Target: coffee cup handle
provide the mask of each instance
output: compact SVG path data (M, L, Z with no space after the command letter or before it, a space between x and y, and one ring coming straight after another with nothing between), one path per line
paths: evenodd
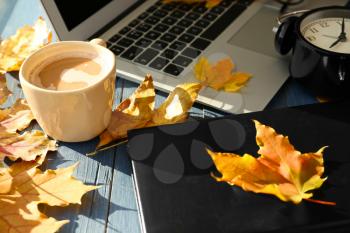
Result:
M98 38L96 38L89 41L89 43L90 43L99 45L103 47L107 47L106 41L102 39Z

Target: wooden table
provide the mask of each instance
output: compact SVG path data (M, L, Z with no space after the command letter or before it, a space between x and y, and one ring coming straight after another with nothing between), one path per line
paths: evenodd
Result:
M112 233L136 233L140 232L137 208L131 175L132 171L130 161L127 155L125 145L102 152L93 157L87 157L85 154L94 150L97 142L97 139L82 143L59 143L59 148L57 153L50 153L44 167L51 168L65 167L79 161L79 165L74 175L80 180L87 184L98 185L102 187L94 191L90 192L83 197L82 205L72 205L65 208L44 206L44 211L47 215L60 219L69 219L70 223L64 226L60 232L88 232L101 233L105 232ZM0 9L0 34L1 38L5 38L10 35L15 33L16 29L26 24L33 24L38 17L43 14L42 10L39 5L39 0L1 0ZM313 103L317 101L308 91L293 80L288 80L266 108L269 109ZM137 84L121 79L117 79L115 99L115 106L123 99L128 97L136 88ZM23 96L16 73L7 75L9 87L14 93L3 107L11 105L16 99ZM225 113L211 109L198 104L191 109L191 113L205 117L212 117L224 115ZM156 105L160 104L168 94L157 92ZM35 124L32 128L39 128Z

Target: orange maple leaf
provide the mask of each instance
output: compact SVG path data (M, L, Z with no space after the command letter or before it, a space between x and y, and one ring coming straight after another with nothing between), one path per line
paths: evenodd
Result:
M159 108L154 109L155 99L155 94L152 77L148 74L145 79L131 96L125 100L114 110L108 128L100 136L100 141L97 147L97 149L113 141L125 138L127 137L127 131L133 129L182 122L187 118L188 111L192 106L195 101L202 86L198 83L187 83L179 85L171 92L165 101L161 104Z
M9 168L4 168L0 169L0 232L18 232L47 233L56 232L61 226L69 222L68 220L57 221L53 218L49 218L39 211L38 204L46 204L52 206L66 206L72 203L77 204L81 204L81 197L88 191L96 189L96 186L88 186L72 177L72 173L77 165L72 166L55 170L48 170L43 172L37 168L45 158L37 158L37 160L29 162L24 161L16 163Z
M322 177L324 171L323 154L324 147L314 153L302 153L296 150L289 141L288 137L277 134L273 128L264 125L254 120L257 132L256 139L259 149L258 153L262 156L256 158L248 154L241 156L230 153L218 153L207 150L213 161L217 169L222 175L221 177L213 176L217 181L227 182L232 185L236 185L241 187L245 190L260 193L270 194L274 195L283 201L291 201L296 204L300 203L303 199L323 204L335 205L335 203L309 199L314 195L311 191L320 187L326 179Z
M206 58L202 57L197 63L194 68L194 72L196 79L200 81L204 86L208 86L216 90L222 90L229 92L236 92L240 90L240 89L244 87L251 77L251 75L247 73L243 72L233 72L235 66L230 58L223 59L219 61L214 65L209 64L209 62Z
M8 89L7 86L6 78L0 73L0 105L6 102L7 98L11 93Z
M201 3L206 2L206 5L204 5L208 8L211 8L216 6L223 0L163 0L164 3L178 2L187 3L185 4L190 4Z

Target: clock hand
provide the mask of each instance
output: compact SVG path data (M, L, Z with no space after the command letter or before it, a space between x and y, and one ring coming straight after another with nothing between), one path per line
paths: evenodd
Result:
M331 48L338 44L340 42L345 42L347 38L346 36L345 29L345 20L343 17L341 27L341 31L340 35L339 35L337 40L333 43L331 45L329 48Z

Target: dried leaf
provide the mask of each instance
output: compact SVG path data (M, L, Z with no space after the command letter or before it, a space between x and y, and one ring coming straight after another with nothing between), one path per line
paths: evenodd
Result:
M20 67L23 62L29 55L45 45L51 42L52 34L48 29L45 21L40 17L33 26L25 26L17 30L16 34L12 36L8 39L3 40L0 45L0 74L2 74L11 71L17 71Z
M8 89L7 86L6 79L0 72L0 105L1 105L6 102L6 101L8 97L11 93Z
M164 3L179 2L185 3L188 4L192 4L206 2L206 6L207 8L211 8L216 6L223 0L163 0Z
M127 137L127 131L131 129L144 127L151 118L154 107L155 94L152 77L148 74L145 79L130 97L126 99L113 111L112 116L106 131L103 132L100 136L100 144L96 147L100 147L107 144L113 140L116 140Z
M96 186L88 186L72 177L72 173L78 164L65 168L61 168L56 170L48 170L44 173L38 169L36 164L31 164L28 162L21 162L15 164L10 167L8 172L12 177L12 184L9 192L0 194L0 229L6 232L20 232L45 233L56 232L60 227L68 222L68 220L58 221L53 218L49 218L38 210L38 204L46 204L52 206L66 206L72 203L77 204L81 204L81 197L87 192L96 189Z
M48 151L54 151L57 149L56 145L56 141L49 139L42 131L38 131L26 132L24 134L20 135L16 133L12 133L4 132L0 131L0 163L6 157L14 161L20 158L23 160L28 161L35 160L37 156L42 155L46 155Z
M176 87L169 95L166 100L162 103L160 107L153 112L152 119L147 123L147 127L154 126L177 123L186 120L188 116L188 112L197 98L199 92L202 86L198 83L186 83Z
M241 72L233 72L235 67L231 59L227 58L219 61L214 65L210 65L206 58L202 57L195 66L194 71L196 79L200 81L204 86L208 86L217 90L222 90L229 92L236 92L240 90L248 82L251 77L251 75L247 73Z
M274 129L255 121L257 133L256 138L257 143L260 148L258 152L261 156L256 158L248 154L241 156L230 153L216 153L208 150L209 155L211 156L217 169L222 175L221 177L213 176L217 181L227 182L232 185L236 185L241 187L245 190L260 193L270 194L274 195L283 201L291 201L296 204L300 203L303 199L308 200L313 196L311 191L320 187L327 178L321 178L324 172L323 155L324 147L314 153L302 153L296 150L285 136L277 134ZM335 203L329 202L325 202L313 200L315 202L334 205Z
M10 108L2 110L0 110L0 131L12 132L12 133L17 131L18 130L20 131L28 127L28 126L33 119L34 121L34 117L25 99L17 99L14 105Z
M187 112L192 106L201 88L201 84L197 83L193 83L183 84L176 87L173 92L171 92L166 100L158 109L154 110L155 93L153 85L153 81L151 76L147 75L145 79L131 96L122 102L113 113L108 128L100 136L100 141L97 147L98 148L108 144L113 141L128 137L127 136L127 131L133 129L165 124L169 124L184 121L187 117Z

